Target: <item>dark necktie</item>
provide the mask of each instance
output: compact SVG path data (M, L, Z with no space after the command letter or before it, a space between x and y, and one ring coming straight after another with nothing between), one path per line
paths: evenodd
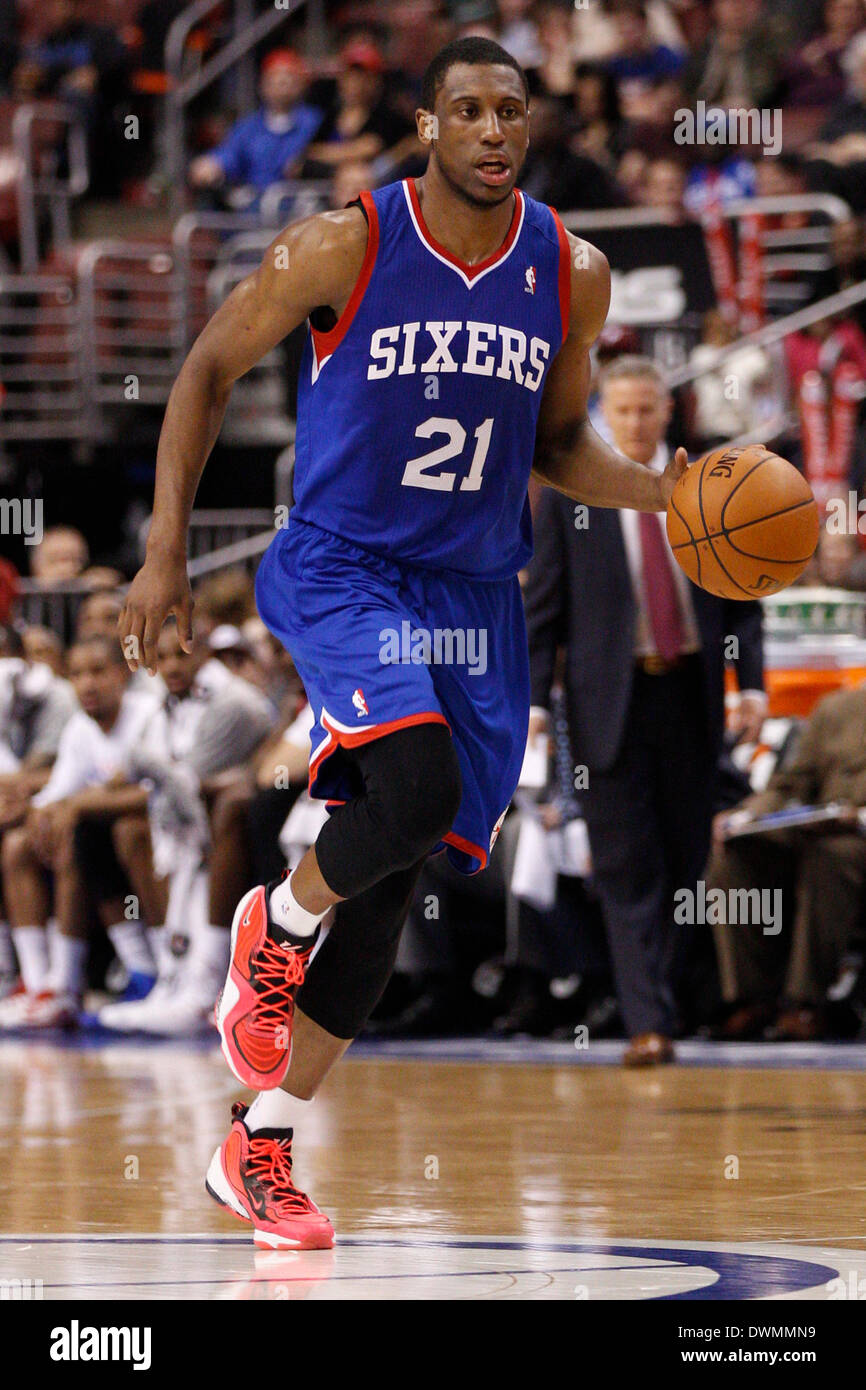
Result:
M658 514L640 512L639 517L644 595L653 636L659 655L665 660L670 661L680 654L685 639L672 566Z

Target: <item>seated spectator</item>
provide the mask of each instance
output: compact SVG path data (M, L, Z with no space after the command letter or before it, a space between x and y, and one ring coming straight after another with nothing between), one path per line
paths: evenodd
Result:
M73 646L68 655L69 675L81 708L70 717L61 734L55 763L46 785L33 797L22 823L6 830L2 845L3 886L23 987L0 1004L0 1028L41 1028L72 1025L76 1020L83 991L91 917L88 880L81 872L76 857L76 838L85 822L95 819L99 824L85 833L100 836L100 854L91 856L104 866L104 874L120 875L119 861L141 897L141 878L148 866L122 836L114 836L113 823L121 827L131 808L141 810L144 794L128 785L125 771L154 703L128 690L128 671L118 643L94 636ZM116 952L131 975L153 974L153 965L140 922L124 921L111 933ZM47 927L52 901L60 932L49 940Z
M30 664L41 663L48 666L58 677L64 675L64 656L63 645L55 632L47 627L31 625L21 630L22 656Z
M866 591L866 554L857 543L857 537L849 532L836 532L825 527L820 532L818 545L816 582L831 587L860 592Z
M41 38L24 46L12 79L13 92L22 99L55 98L76 108L82 116L87 132L90 151L91 186L111 187L116 173L110 118L113 106L126 92L128 55L115 26L92 23L88 21L86 0L47 0L48 21Z
M701 450L707 450L727 442L756 427L767 414L766 398L773 390L773 369L769 358L762 349L749 345L715 365L720 350L735 340L738 334L719 309L710 309L704 315L702 341L691 351L690 362L694 367L708 368L693 383L695 436ZM779 398L777 410L781 413L783 403Z
M534 16L534 0L498 0L497 7L500 25L496 40L525 68L532 68L542 59L542 51L539 39L538 24Z
M866 9L862 0L825 0L820 29L815 35L789 55L783 66L783 75L786 91L786 107L823 107L838 103L844 98L845 78L842 62L846 47L866 22Z
M325 117L314 142L309 148L302 172L305 177L327 178L343 163L374 160L387 153L396 160L404 158L410 149L418 146L417 135L405 118L391 107L386 92L384 79L385 63L379 50L369 42L353 41L341 51L335 105Z
M118 570L106 565L91 565L83 571L80 577L83 585L92 592L103 591L113 591L124 584L124 575Z
M724 205L732 201L755 196L756 190L756 169L749 150L732 143L727 145L706 146L703 159L691 167L688 174L683 202L688 214L697 219L701 218L711 205Z
M322 111L303 100L309 81L309 72L302 58L289 48L271 51L262 63L259 87L262 104L258 111L238 122L219 146L193 160L189 172L190 183L196 189L228 189L238 193L245 206L255 207L266 188L291 176L299 167L310 144L322 124Z
M812 161L809 171L812 185L820 190L836 193L847 201L855 212L862 212L866 207L866 32L861 32L849 43L841 61L847 77L848 89L846 97L832 110L828 119L820 129L818 142L806 147L805 153Z
M208 646L212 657L226 667L229 672L255 686L262 686L263 676L250 643L239 628L229 624L222 624L213 630L208 639Z
M247 619L256 616L254 584L249 574L241 568L232 568L213 574L199 583L195 590L195 614L196 630L205 635L224 622L240 628Z
M116 638L118 620L123 607L123 601L119 594L103 591L98 591L85 597L78 608L75 628L77 640L82 640L95 635Z
M147 809L154 873L168 885L164 927L157 925L152 937L159 973L158 986L144 999L106 1006L99 1014L101 1024L112 1029L178 1036L197 1032L209 1019L227 967L231 921L237 901L249 887L246 850L237 833L238 806L245 804L236 787L247 787L246 764L272 729L274 712L263 695L212 657L207 640L198 633L191 654L183 650L175 626L165 626L157 642L157 671L166 693L147 721L129 764L129 777L148 785ZM188 939L188 949L180 964L170 949L175 933Z
M80 531L70 526L59 525L46 529L40 543L31 549L30 562L31 576L40 587L49 587L56 584L65 584L80 577L90 561L87 543Z
M537 9L538 38L542 59L529 69L529 74L534 83L533 88L555 98L561 98L564 104L571 101L573 86L573 66L575 61L572 11L556 3L543 3Z
M577 152L589 157L612 173L627 147L628 139L628 124L622 115L617 82L611 71L601 64L582 63L576 67L573 94L576 123L576 131L571 145Z
M377 186L373 164L367 161L353 160L339 165L334 171L331 183L330 198L330 206L335 209L344 208L358 197L361 191L371 189Z
M615 55L608 59L607 67L617 82L620 100L625 117L630 120L652 120L656 111L656 92L662 85L677 77L684 65L684 55L651 38L648 26L645 0L614 0L612 11L617 31L617 47Z
M779 91L782 52L784 41L771 21L762 15L761 0L713 0L712 9L713 24L709 37L692 55L682 74L683 85L689 101L703 100L709 105L731 108L760 108L774 105Z
M771 835L725 838L739 812L747 819L795 804L820 806L835 802L851 809L866 806L866 782L862 732L866 718L866 684L832 693L821 700L800 731L791 758L773 773L765 791L749 795L734 812L723 812L714 822L714 851L707 870L707 888L780 890L786 913L781 930L767 935L761 925L717 925L714 929L724 995L732 1011L719 1036L732 1039L757 1036L773 1023L773 1036L781 1040L806 1040L823 1036L822 1007L850 939L859 927L866 877L866 840L857 832L856 809L849 812L850 829L843 828L821 835L792 830L778 830Z
M0 657L0 743L2 770L7 772L13 768L29 770L50 766L56 755L63 729L78 706L74 690L67 680L48 665L24 656L23 638L19 656ZM40 629L28 629L31 633Z
M648 165L638 201L643 205L657 209L661 220L677 225L689 220L684 201L687 175L683 166L673 158L658 158L652 160Z
M851 41L842 55L841 63L847 78L847 92L830 113L820 132L819 138L824 148L824 157L847 163L853 158L863 158L866 144L866 32L860 32ZM864 137L850 141L849 137Z
M543 95L532 98L532 138L527 157L521 173L520 186L526 193L542 202L551 203L563 211L622 206L625 202L624 196L609 173L588 156L575 153L568 147L566 119L560 105L550 96Z

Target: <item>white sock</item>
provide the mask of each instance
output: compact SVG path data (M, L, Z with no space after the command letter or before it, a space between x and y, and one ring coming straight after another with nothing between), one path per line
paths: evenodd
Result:
M291 882L295 871L285 879L270 893L269 910L273 922L295 937L304 938L312 936L325 914L313 914L302 907L297 901L292 891Z
M18 965L12 942L12 936L8 923L3 920L0 924L0 975L16 975L18 971Z
M108 927L107 932L118 957L128 972L153 976L157 973L153 956L142 923L136 920L124 920Z
M147 933L148 941L156 966L156 971L159 978L166 978L176 973L178 961L171 950L171 933L163 926L149 928Z
M22 979L28 993L38 993L46 987L49 970L48 936L45 929L39 926L13 928L12 935L18 959Z
M51 966L46 987L59 994L69 994L77 996L83 994L84 971L89 949L88 941L59 933L53 943Z
M188 958L188 969L191 975L197 978L225 975L228 967L230 951L230 931L212 924L196 924L193 929Z
M293 1129L305 1118L314 1102L314 1098L304 1100L276 1087L276 1089L259 1093L248 1109L244 1122L248 1130L253 1131L265 1129Z

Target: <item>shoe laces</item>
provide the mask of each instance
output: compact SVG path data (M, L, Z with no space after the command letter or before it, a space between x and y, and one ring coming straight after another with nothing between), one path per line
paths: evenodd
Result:
M310 1200L305 1193L296 1188L292 1180L292 1140L288 1137L280 1139L272 1137L258 1138L254 1134L250 1139L247 1163L248 1175L258 1181L267 1191L268 1198L278 1215L294 1215L312 1210Z
M294 989L303 982L309 948L303 949L282 947L267 938L255 956L255 983L257 996L250 1021L250 1029L271 1035L276 1027L285 1026L287 1015L291 1012Z

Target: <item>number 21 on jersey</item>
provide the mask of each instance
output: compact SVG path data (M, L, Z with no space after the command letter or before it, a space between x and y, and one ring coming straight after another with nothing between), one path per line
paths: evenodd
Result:
M421 423L415 430L416 437L427 439L436 434L448 435L446 443L406 461L401 485L441 491L455 491L457 472L446 471L432 471L448 460L455 459L463 453L467 438L466 431L457 419L433 416ZM493 416L482 422L474 432L475 446L468 472L459 483L459 490L476 491L481 488L483 470L489 447L493 423Z

